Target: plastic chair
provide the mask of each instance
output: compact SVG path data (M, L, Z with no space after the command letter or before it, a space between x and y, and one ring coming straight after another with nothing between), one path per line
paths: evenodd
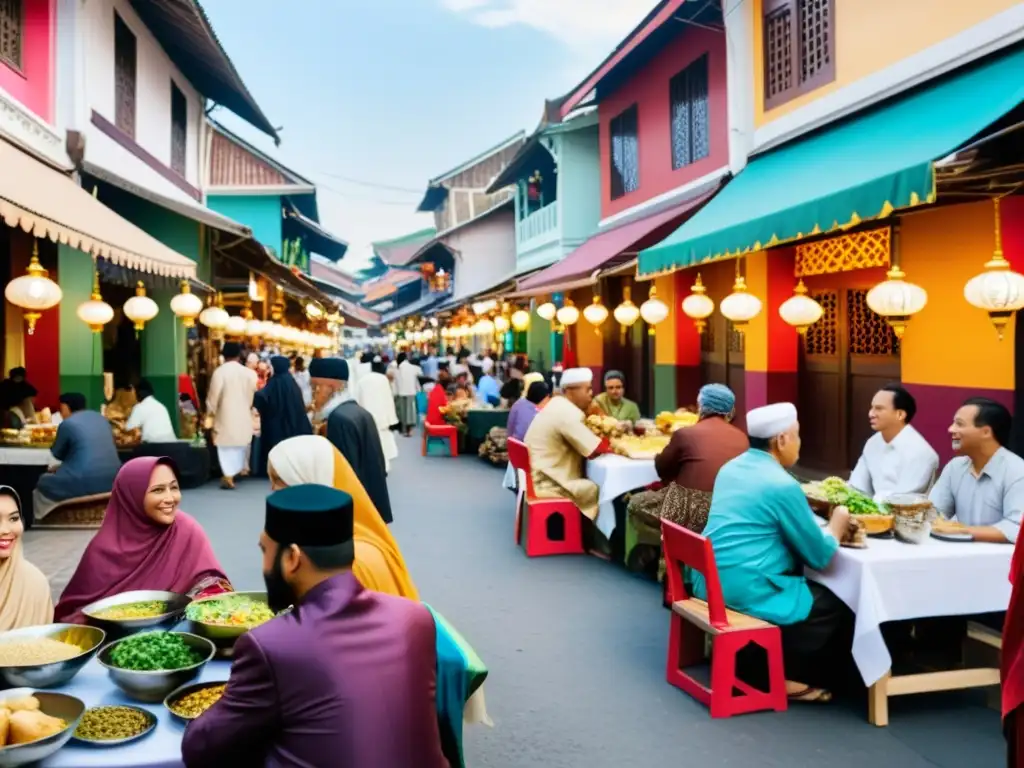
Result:
M458 431L455 426L446 424L442 425L438 425L425 421L422 423L422 441L421 456L427 456L428 440L432 438L448 440L451 457L458 457Z
M721 718L763 710L786 711L788 704L784 673L781 630L772 623L725 608L712 545L709 540L669 521L662 520L661 527L672 610L666 680L709 707L711 716ZM736 656L750 642L765 649L768 659L769 691L762 691L740 680L736 674ZM688 566L703 575L707 586L708 602L686 596L681 565ZM704 636L711 636L711 687L706 687L682 669L704 660Z
M515 528L516 544L522 544L522 513L526 515L525 525L526 533L525 550L528 557L573 554L583 554L581 512L575 503L565 498L538 498L534 492L528 447L521 441L509 437L507 444L509 459L516 471L525 474L525 488L521 487L518 495ZM552 523L562 522L562 536L558 537L552 534Z

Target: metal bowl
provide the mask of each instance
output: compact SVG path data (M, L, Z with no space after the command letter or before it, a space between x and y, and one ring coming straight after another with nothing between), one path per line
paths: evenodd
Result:
M129 698L148 703L160 703L173 690L195 679L214 655L216 648L210 640L187 632L171 632L182 638L188 646L199 651L203 656L201 661L189 667L173 670L147 671L129 670L114 666L111 662L111 653L113 649L130 638L123 638L104 647L97 656L98 662L106 668L111 679Z
M127 737L116 739L88 739L75 734L74 738L78 743L99 747L112 747L119 746L133 742L146 736L154 730L158 721L154 714L143 708L122 704L106 705L89 708L86 712L96 709L109 709L115 707L133 710L142 714L147 722L146 727L137 734Z
M183 611L190 601L189 597L175 592L154 590L136 590L121 593L94 602L81 609L89 624L100 627L111 634L124 635L146 629L170 628L177 624ZM134 619L106 619L94 615L104 610L117 606L148 601L159 601L168 603L168 611L157 616Z
M225 685L228 681L223 680L219 681L210 681L198 683L187 684L173 691L165 698L163 703L165 707L172 716L181 722L186 724L195 719L179 714L172 708L172 704L183 697L194 692L207 688Z
M66 728L57 733L36 741L24 744L7 746L0 748L0 768L13 768L42 761L63 747L72 736L86 708L84 702L72 696L60 693L35 691L29 688L6 690L0 694L0 699L4 700L24 696L34 696L40 701L40 710L45 714L62 719L68 724Z
M190 632L213 641L220 647L230 647L242 635L249 631L253 627L227 626L211 624L188 619L188 628ZM199 604L235 596L243 596L251 598L256 601L267 603L267 592L248 591L214 595L192 602Z
M94 657L106 638L106 634L101 628L65 623L20 628L0 633L0 642L42 638L49 638L77 646L81 649L81 653L73 658L52 663L20 666L0 666L0 677L8 686L39 688L50 688L66 684Z

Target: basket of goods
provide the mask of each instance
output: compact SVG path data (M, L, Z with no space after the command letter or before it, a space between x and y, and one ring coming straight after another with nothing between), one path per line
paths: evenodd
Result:
M866 495L848 485L845 481L837 477L830 477L822 481L802 484L802 488L809 504L816 514L828 518L833 508L840 505L845 506L853 519L859 520L868 535L876 535L888 533L893 527L893 516Z
M35 691L25 688L4 691L0 704L0 767L36 764L61 749L71 738L81 719L86 708L82 701L67 694Z
M670 439L667 435L655 433L641 435L625 435L610 439L612 449L615 453L632 459L643 460L653 459L667 447Z
M898 539L905 542L918 544L924 542L929 536L931 532L931 524L937 514L928 496L921 494L892 494L886 498L886 505L893 515L895 534Z
M679 429L689 427L694 425L700 420L697 414L685 409L680 409L674 412L664 411L658 414L655 420L655 423L659 430L666 434L670 434Z
M596 436L603 438L614 438L623 436L625 433L625 429L620 421L610 416L594 414L586 417L585 424Z

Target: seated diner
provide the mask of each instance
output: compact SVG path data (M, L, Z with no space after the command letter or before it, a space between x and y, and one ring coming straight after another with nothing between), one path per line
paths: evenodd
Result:
M796 407L789 403L780 403L748 411L746 420L751 449L722 466L715 483L708 522L703 533L713 546L723 596L727 607L781 626L787 693L791 701L828 702L831 698L830 686L840 665L835 660L849 656L852 642L852 614L848 607L828 589L804 577L803 568L823 569L831 562L850 527L849 513L840 508L834 512L827 527L822 530L809 507L799 482L786 471L799 460L801 442ZM703 575L693 573L693 596L708 599Z
M34 422L36 414L34 400L38 393L36 389L24 379L24 369L12 369L11 377L0 383L0 396L4 410L3 419L3 427L9 429L22 429L27 425ZM14 375L20 370L20 377Z
M599 412L623 422L634 423L642 418L637 403L625 398L625 376L619 371L611 370L604 375L604 391L592 399Z
M86 398L81 393L65 393L60 396L60 413L62 418L50 453L60 464L49 468L47 473L40 477L33 495L34 519L41 520L63 501L86 496L110 492L121 466L110 423L100 413L86 409Z
M55 610L55 622L84 623L82 608L100 599L127 591L147 589L171 591L195 598L233 591L204 531L196 520L179 509L181 496L176 467L168 458L140 457L126 462L117 476L101 528L89 543Z
M43 572L23 556L23 543L24 525L21 512L21 501L16 491L8 486L0 486L0 633L22 627L43 625L53 622L54 610L49 582Z
M942 517L952 522L951 526L940 523L935 527L966 531L977 541L999 543L1014 543L1017 539L1024 507L1024 460L1005 447L1010 438L1012 419L1009 409L996 401L981 397L968 399L957 411L949 431L956 456L946 465L930 494L930 500Z
M125 431L140 430L142 443L169 443L176 442L177 438L168 410L155 396L152 384L146 379L142 379L135 387L137 401L124 427Z

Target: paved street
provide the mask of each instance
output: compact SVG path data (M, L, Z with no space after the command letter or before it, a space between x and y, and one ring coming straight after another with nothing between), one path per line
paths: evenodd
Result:
M491 669L486 696L495 728L471 727L467 737L470 768L565 768L672 765L702 766L805 766L907 768L1002 765L1003 746L997 713L984 708L978 693L907 697L891 702L891 727L881 730L866 724L866 701L792 708L785 714L760 714L713 722L704 708L664 682L668 621L657 588L592 557L527 559L513 544L513 496L500 488L502 473L476 459L420 458L418 439L400 440L401 458L395 463L390 485L397 522L393 526L423 598L447 616L467 637ZM211 486L186 493L182 506L204 524L231 579L240 589L262 586L256 538L262 522L265 482L248 481L232 494ZM29 532L27 553L50 577L56 594L68 577L89 535L75 532Z

